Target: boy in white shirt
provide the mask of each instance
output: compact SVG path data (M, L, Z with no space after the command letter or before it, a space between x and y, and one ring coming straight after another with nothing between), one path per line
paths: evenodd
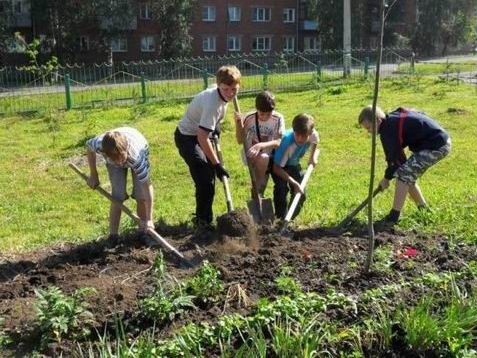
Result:
M214 133L219 133L220 123L225 116L227 104L235 97L239 89L241 74L236 66L222 66L217 72L216 76L217 86L204 90L196 95L188 107L175 132L175 142L181 156L187 164L195 186L196 212L195 225L200 229L204 227L210 230L213 217L212 207L215 193L215 176L222 180L223 176L229 177L228 173L220 162L213 148L211 140Z

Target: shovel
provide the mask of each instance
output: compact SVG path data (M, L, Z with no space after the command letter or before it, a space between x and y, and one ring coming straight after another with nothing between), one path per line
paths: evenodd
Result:
M227 211L230 212L234 210L233 207L232 199L229 184L228 179L226 176L222 176L222 181L226 198ZM215 134L212 139L212 142L215 148L220 163L223 163L223 158L219 140L219 137Z
M302 194L299 192L297 193L296 193L294 197L291 205L287 213L281 231L280 229L280 234L282 235L286 233L288 225L295 212L297 206L301 198ZM311 175L313 171L314 167L312 164L309 164L306 171L301 183L300 182L300 187L304 192L304 190Z
M184 262L189 268L193 268L193 264L163 238L152 228L148 228L147 233L156 241L163 247L170 251ZM140 218L135 214L127 207L121 203L121 210L127 215L134 221L138 224L140 223ZM88 180L88 176L84 173L73 163L69 163L69 166L81 177L86 181ZM99 193L108 199L112 202L115 202L115 199L105 190L99 185L96 189Z
M260 193L257 183L254 170L246 154L245 142L244 145L245 156L249 173L251 179L252 187L252 200L247 200L247 207L250 215L255 223L269 223L273 222L274 217L272 200L268 198L263 198ZM237 97L234 97L233 100L234 108L237 113L240 113L240 109Z
M352 220L363 208L367 206L369 201L369 197L368 197L346 217L340 223L336 229L341 230L348 226ZM383 190L381 186L378 186L374 191L372 196L374 197Z

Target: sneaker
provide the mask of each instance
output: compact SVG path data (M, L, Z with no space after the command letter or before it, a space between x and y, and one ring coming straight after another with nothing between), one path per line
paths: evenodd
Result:
M214 226L212 224L208 223L203 220L195 218L194 223L194 235L197 236L201 236L208 235L214 232L215 230Z
M389 216L387 216L382 219L375 222L374 225L375 229L379 231L386 231L392 229L397 225L397 221L390 220L388 217Z

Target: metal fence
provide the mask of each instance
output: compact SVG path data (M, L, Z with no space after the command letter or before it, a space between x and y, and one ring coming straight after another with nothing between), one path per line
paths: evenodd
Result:
M229 64L236 65L242 73L242 92L257 92L264 89L275 91L316 88L328 83L334 83L343 79L359 79L374 75L376 54L375 50L354 49L347 57L342 51L311 51L300 53L250 54L209 58L200 58L148 61L108 64L58 66L53 69L8 67L0 68L0 114L4 115L52 109L66 109L90 107L104 107L121 104L142 103L187 98L191 97L214 82L216 70L222 65ZM415 73L414 58L411 50L387 48L383 50L383 62L380 73L383 77Z

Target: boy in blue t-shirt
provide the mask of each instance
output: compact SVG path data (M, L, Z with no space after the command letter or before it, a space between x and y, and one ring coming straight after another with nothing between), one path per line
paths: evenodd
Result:
M274 191L274 198L275 214L278 219L285 219L287 208L287 194L291 190L295 193L299 192L303 194L294 214L293 218L298 215L306 198L300 186L303 176L301 172L300 160L311 146L309 164L316 165L318 160L319 152L317 146L319 142L319 137L317 132L314 128L314 121L313 116L303 113L296 116L293 120L292 126L293 130L287 131L283 137L279 146L274 155L274 161L272 175L275 184Z

